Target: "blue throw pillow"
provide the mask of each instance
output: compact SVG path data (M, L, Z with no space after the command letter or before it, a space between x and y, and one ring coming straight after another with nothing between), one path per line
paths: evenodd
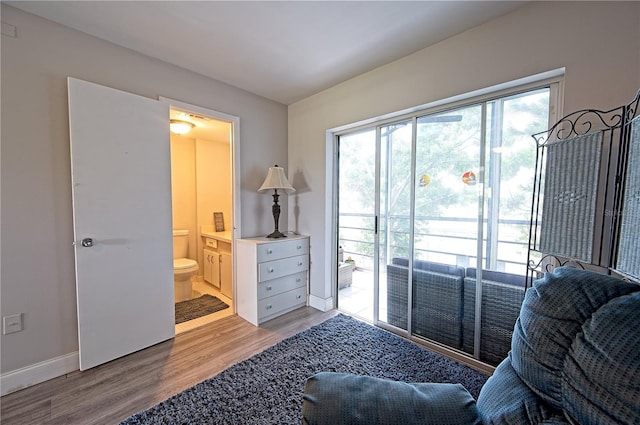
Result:
M459 384L431 383L405 383L372 377L330 372L322 372L313 376L307 380L303 397L303 424L311 425L364 424L389 425L481 425L475 402L472 396Z

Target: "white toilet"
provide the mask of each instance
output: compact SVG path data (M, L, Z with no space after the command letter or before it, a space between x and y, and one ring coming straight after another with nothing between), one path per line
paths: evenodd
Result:
M198 271L199 267L197 261L187 258L189 241L189 230L173 230L174 286L175 302L190 300L192 296L192 286L191 277Z

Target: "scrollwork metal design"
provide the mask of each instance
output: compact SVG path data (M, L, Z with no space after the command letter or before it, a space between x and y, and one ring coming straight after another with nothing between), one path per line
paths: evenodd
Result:
M619 107L608 111L604 111L593 109L588 109L577 111L562 118L551 128L543 132L532 135L538 146L541 146L553 141L565 140L570 138L587 134L593 131L604 131L619 128L623 122L623 107Z
M531 135L537 146L529 238L529 247L527 257L527 286L531 285L534 278L559 266L569 265L583 269L592 267L611 271L615 265L619 230L619 217L600 218L597 225L601 230L599 246L604 247L601 260L592 259L591 263L582 263L576 259L566 258L540 252L538 242L543 213L542 202L547 148L550 143L568 140L597 131L608 133L606 137L603 136L604 150L609 155L602 160L600 165L606 172L602 174L606 179L603 186L605 193L598 193L598 197L606 199L604 209L610 211L622 211L621 199L628 154L629 134L628 125L638 114L640 106L640 89L633 100L628 104L606 111L595 109L584 109L566 115L545 131ZM544 256L539 260L531 258L534 251ZM613 196L605 194L610 188L613 192Z
M529 260L528 268L530 271L545 272L552 272L556 267L571 266L585 270L585 266L579 261L574 259L568 258L564 258L551 254L547 254L542 257L536 264L536 260Z

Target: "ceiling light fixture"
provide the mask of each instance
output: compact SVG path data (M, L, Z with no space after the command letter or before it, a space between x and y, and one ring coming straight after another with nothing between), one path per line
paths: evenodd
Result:
M170 121L170 131L174 133L179 135L183 135L187 133L195 126L193 123L187 121L172 119Z

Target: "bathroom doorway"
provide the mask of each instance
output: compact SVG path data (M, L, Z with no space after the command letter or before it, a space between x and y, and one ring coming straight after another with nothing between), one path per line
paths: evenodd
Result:
M176 298L176 334L189 330L228 316L235 314L234 263L233 255L234 235L238 228L239 206L235 194L240 192L235 185L236 179L233 171L239 168L235 164L237 148L237 130L238 118L168 99L161 99L170 104L170 118L172 123L185 123L188 131L178 135L172 128L170 136L171 153L172 209L172 223L175 235L177 230L182 235L187 231L188 245L186 258L197 262L198 270L193 272L189 283L175 281L176 294L188 292L190 296Z

